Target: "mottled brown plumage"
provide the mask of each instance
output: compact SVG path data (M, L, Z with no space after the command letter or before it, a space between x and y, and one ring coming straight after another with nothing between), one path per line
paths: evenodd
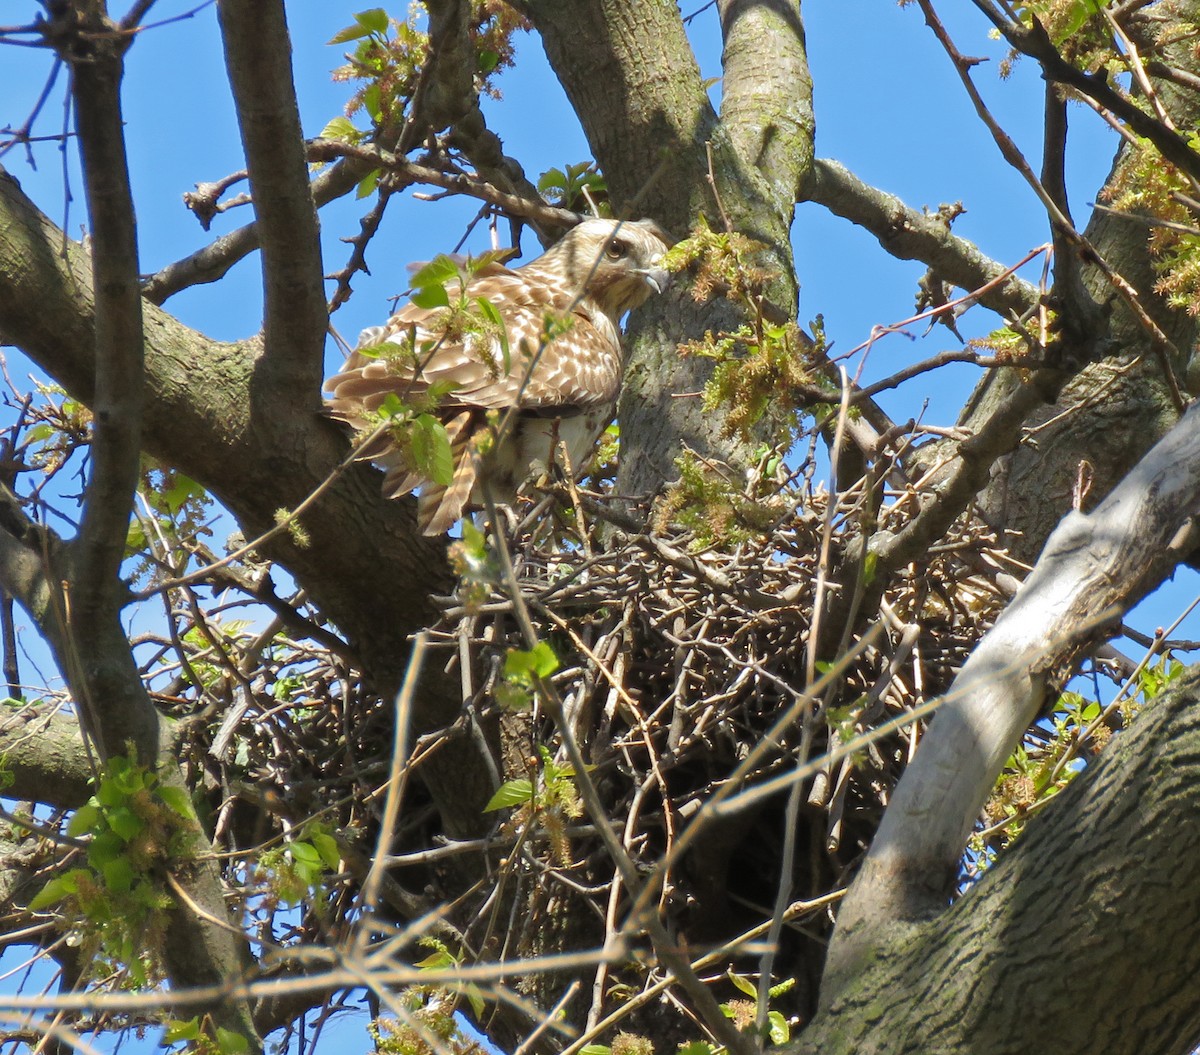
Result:
M612 415L625 367L618 326L622 315L665 287L668 277L660 266L667 238L654 222L589 219L579 224L545 254L516 270L491 261L477 270L468 281L468 296L485 298L497 308L506 330L509 354L506 368L500 336L479 323L462 327L447 310L407 304L382 326L365 329L341 371L327 381L332 414L360 428L374 427L373 416L392 393L408 404L428 394L431 386L453 387L435 409L451 442L453 480L445 487L420 476L391 436L384 434L361 453L385 468L384 494L397 498L419 487L418 518L425 535L441 534L462 516L465 507L481 505L485 483L496 502L510 502L536 463L551 464L558 442L565 443L573 470L581 469L595 440ZM487 432L487 411L517 411L495 447L479 459L480 440ZM396 354L378 354L379 346L396 346Z

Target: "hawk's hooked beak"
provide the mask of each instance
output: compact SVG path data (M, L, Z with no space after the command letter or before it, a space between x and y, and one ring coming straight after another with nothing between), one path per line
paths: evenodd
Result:
M667 271L661 268L647 268L643 269L639 269L639 273L643 276L648 285L658 294L662 294L666 290L670 283L671 277Z

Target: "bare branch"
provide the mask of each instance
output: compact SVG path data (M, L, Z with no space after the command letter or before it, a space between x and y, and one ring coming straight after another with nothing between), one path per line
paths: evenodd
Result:
M980 303L1003 315L1023 315L1037 304L1039 295L1035 286L1012 275L1005 276L1006 267L984 256L974 244L953 234L937 217L911 208L898 198L865 183L836 161L816 158L804 186L801 199L817 203L871 232L889 254L898 258L918 260L928 265L942 278L963 289L973 290L1003 279L997 287L978 297Z
M377 147L355 145L336 140L316 139L309 143L308 152L309 160L329 160L335 158L350 158L390 173L395 181L392 191L414 183L421 183L482 200L506 213L527 219L541 227L558 231L574 226L580 219L579 215L569 210L547 205L536 191L529 197L508 193L481 179L458 172L450 172L405 160L397 155Z
M75 571L67 604L72 634L67 651L59 655L78 700L89 710L91 731L106 753L122 753L133 743L143 763L150 764L158 757L158 720L139 679L119 618L125 597L120 578L133 496L139 477L144 380L142 319L134 212L127 168L119 90L126 42L99 8L93 9L79 34L72 25L61 56L70 64L92 240L93 287L96 292L94 338L95 386L91 405L94 417L90 474L79 535L72 545Z
M303 139L291 68L291 51L282 1L223 0L218 6L228 69L245 150L261 247L264 290L264 367L279 384L287 385L297 398L315 404L323 368L323 352L327 318L317 221L302 143Z
M261 246L258 222L254 222L221 236L209 245L182 259L166 266L145 281L142 295L151 303L160 305L176 293L195 285L218 281L237 263ZM352 191L364 174L351 164L339 164L318 175L311 183L312 199L318 209Z

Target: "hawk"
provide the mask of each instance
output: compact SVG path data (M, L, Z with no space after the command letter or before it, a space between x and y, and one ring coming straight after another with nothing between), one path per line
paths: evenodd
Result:
M409 302L382 326L365 329L341 370L326 382L331 414L363 430L375 429L387 408L436 400L431 413L443 424L450 443L452 478L444 484L422 476L406 450L412 447L387 429L359 453L385 469L384 495L398 498L418 488L418 524L425 535L442 535L469 507L482 507L484 485L497 503L510 503L536 464L552 465L559 443L565 444L571 468L578 471L613 414L625 367L619 325L622 316L665 288L669 277L661 265L669 238L653 220L623 221L597 218L583 220L542 256L515 270L492 260L458 267L458 277L445 284L451 303L425 307Z

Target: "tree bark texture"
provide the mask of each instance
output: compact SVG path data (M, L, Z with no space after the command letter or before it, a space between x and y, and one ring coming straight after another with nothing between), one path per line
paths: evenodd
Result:
M1118 735L1101 757L1031 821L1018 842L978 884L932 921L894 928L890 940L835 992L823 995L825 1006L791 1051L829 1055L1016 1055L1039 1050L1069 1055L1179 1055L1192 1049L1200 1035L1200 1003L1195 1000L1194 979L1200 967L1200 907L1189 879L1200 865L1200 830L1191 822L1200 807L1200 673L1194 668L1144 710L1130 729Z
M1001 770L1055 687L1089 646L1170 573L1194 544L1195 518L1200 508L1200 408L1194 407L1089 515L1070 513L1051 536L1037 565L991 630L982 639L951 686L918 753L900 780L863 867L842 906L825 976L835 987L875 954L875 933L897 921L919 919L937 911L951 892L965 843Z

